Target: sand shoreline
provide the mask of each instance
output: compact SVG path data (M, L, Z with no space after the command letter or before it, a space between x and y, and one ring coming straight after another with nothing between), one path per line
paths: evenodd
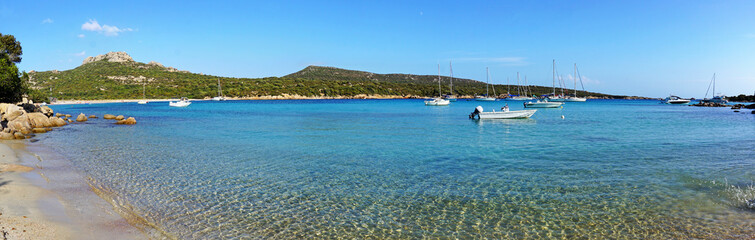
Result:
M41 144L31 144L26 140L0 140L0 232L0 236L9 239L144 239L148 237L115 211L114 207L98 196L92 189L81 174L71 168L71 164L60 156L56 156Z

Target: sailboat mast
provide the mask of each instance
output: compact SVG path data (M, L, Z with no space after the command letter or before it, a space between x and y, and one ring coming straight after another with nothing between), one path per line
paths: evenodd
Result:
M489 90L488 92L489 86L489 70L487 66L486 69L486 74L487 72L486 79L486 97L489 97Z
M715 74L714 72L713 81L713 92L712 97L715 97L716 93L715 92Z
M509 77L507 77L507 97L511 96L510 95L510 90Z
M143 99L146 99L146 83L147 82L143 83Z
M555 59L553 59L553 65L552 69L553 73L553 93L552 93L554 96L554 98L556 94L555 89Z
M527 77L525 74L525 85L526 87L525 94L528 94L528 98L531 94L532 96L531 91L528 84Z
M449 64L450 68L450 92L451 96L454 96L453 87L453 76L452 63L450 60Z
M577 80L577 71L576 62L574 65L574 97L577 98L577 92L576 88L577 84L576 86Z
M520 97L521 96L520 83L519 81L520 77L519 72L517 72L517 93Z
M438 77L439 93L439 98L442 97L441 88L441 81L440 70L440 66L438 63Z

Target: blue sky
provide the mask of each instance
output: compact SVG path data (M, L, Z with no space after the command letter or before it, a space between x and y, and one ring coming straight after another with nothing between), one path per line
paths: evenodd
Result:
M579 66L586 90L616 94L662 97L672 94L688 97L703 97L713 73L717 73L717 91L729 95L744 93L753 94L755 85L755 1L410 1L218 1L214 2L122 1L0 1L0 33L16 35L24 50L21 70L64 70L77 67L85 57L113 51L126 51L136 60L142 62L156 61L179 69L215 75L238 77L284 76L310 65L321 65L383 73L437 74L437 63L442 65L442 74L448 75L448 62L453 60L455 76L485 81L485 66L490 68L493 83L504 84L507 77L514 83L517 72L527 76L530 84L551 86L551 60L556 59L558 72L570 79L574 62Z

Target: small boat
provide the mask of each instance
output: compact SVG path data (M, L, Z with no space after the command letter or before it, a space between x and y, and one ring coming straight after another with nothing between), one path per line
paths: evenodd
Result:
M527 118L531 117L537 110L527 110L511 111L505 110L498 112L493 111L491 112L484 112L482 106L477 106L474 111L469 116L470 119L508 119Z
M669 104L686 104L690 103L690 100L688 99L684 99L674 95L671 95L664 100L664 103Z
M701 101L704 103L714 103L727 104L728 102L728 100L722 95L716 96L715 93L715 74L714 72L713 78L709 86L708 90L710 90L710 86L712 85L713 87L713 97L709 99L708 97L707 99L708 91L706 91L706 94L703 100Z
M535 99L531 97L521 96L513 96L511 97L506 99L506 100L521 101L528 101L533 100Z
M524 105L525 108L556 108L561 106L565 103L561 102L549 102L546 100L544 100L542 101L539 100L535 102L525 102Z
M449 62L450 70L450 94L448 95L444 95L444 97L443 98L451 102L456 102L457 100L458 99L454 96L453 87L453 73L452 64L453 63Z
M181 101L173 102L169 102L169 106L172 107L186 107L190 105L191 103L187 98L183 97L179 100Z
M148 102L146 100L146 84L147 83L143 84L143 99L137 102L139 104L147 104Z
M486 79L487 80L486 85L486 94L483 96L478 96L474 99L477 101L494 101L497 99L493 97L490 97L488 93L489 83L489 69L486 67L487 76Z
M439 98L434 98L434 99L427 101L424 102L426 106L446 106L450 104L450 101L445 99Z
M569 95L563 95L564 90L562 85L561 89L562 95L556 95L555 80L555 60L553 60L553 92L551 97L547 97L550 102L586 102L587 99L583 97L577 97L577 77L579 77L581 82L581 75L578 74L576 63L575 62L574 69L574 91L573 96ZM561 77L559 77L559 85L561 85ZM584 88L583 91L584 93Z
M218 80L218 96L212 98L211 100L214 101L224 101L227 99L223 96L221 87L219 77Z
M438 64L438 77L439 93L439 97L433 99L429 101L426 101L424 102L426 106L446 106L450 104L450 101L442 98L441 94L441 85L440 68Z

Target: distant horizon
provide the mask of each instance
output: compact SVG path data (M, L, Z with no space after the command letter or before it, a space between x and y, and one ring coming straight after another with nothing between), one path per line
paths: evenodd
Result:
M714 73L717 79L716 92L727 96L750 95L755 89L755 59L750 54L755 51L755 27L748 23L755 22L755 2L745 1L708 2L704 1L623 3L582 1L572 2L549 1L532 3L514 2L397 2L393 4L366 2L321 3L304 1L278 2L189 3L137 1L128 5L90 1L70 2L0 2L0 21L11 23L0 26L0 33L14 35L25 51L18 69L28 71L66 70L79 66L84 58L122 50L141 62L155 61L178 69L218 76L252 78L284 76L311 65L326 66L384 74L395 73L422 75L437 75L437 64L441 64L441 75L449 76L449 62L453 62L454 77L485 81L485 68L490 66L491 84L506 84L506 78L515 81L517 71L528 78L531 85L552 86L551 62L555 58L557 71L569 82L573 80L573 63L579 67L586 91L629 96L664 97L672 94L687 98L703 98Z

